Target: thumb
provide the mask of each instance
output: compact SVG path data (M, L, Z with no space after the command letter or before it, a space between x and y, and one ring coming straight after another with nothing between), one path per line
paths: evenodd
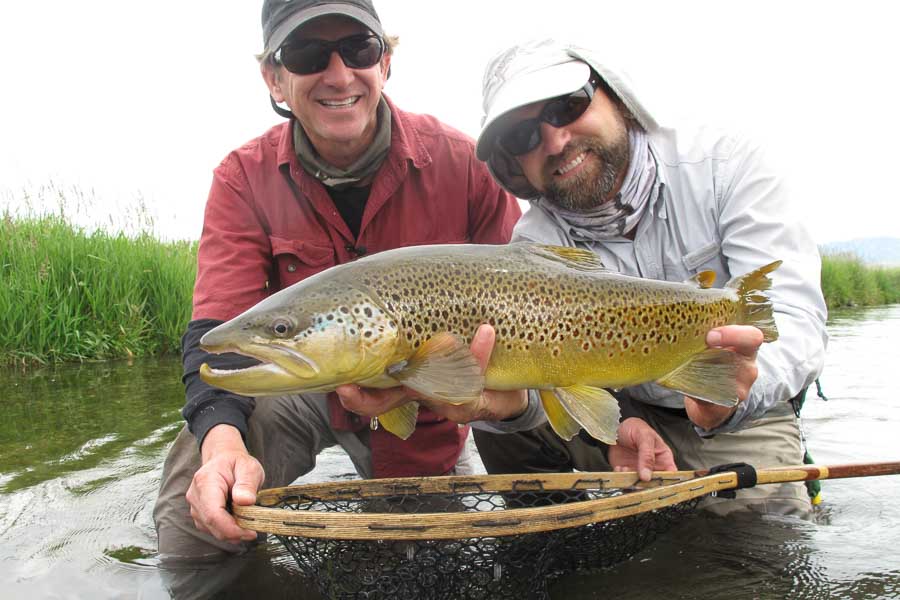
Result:
M235 504L242 505L253 505L256 501L256 494L262 478L258 464L252 461L239 461L235 466L235 482L232 488L232 499Z
M487 368L495 341L496 334L494 328L488 324L482 324L476 331L471 344L469 348L484 372Z

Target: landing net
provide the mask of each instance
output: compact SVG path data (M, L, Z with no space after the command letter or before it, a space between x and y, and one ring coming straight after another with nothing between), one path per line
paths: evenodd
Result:
M700 499L713 490L690 480L695 473L666 473L646 483L637 483L633 474L609 473L427 478L358 481L288 487L261 491L256 507L234 507L240 526L275 534L294 557L303 576L314 581L324 598L351 599L500 599L547 598L547 585L556 577L569 573L609 567L631 557L656 539L658 535L693 512Z

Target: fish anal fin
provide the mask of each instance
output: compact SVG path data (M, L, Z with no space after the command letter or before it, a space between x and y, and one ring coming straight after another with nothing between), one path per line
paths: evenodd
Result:
M575 385L566 387L554 389L554 394L565 411L575 420L594 438L609 445L615 445L616 441L620 415L619 405L615 397L605 389L586 385Z
M400 369L390 369L390 376L399 381L404 385L428 398L455 404L464 404L480 398L483 389L484 379L481 367L461 338L448 332L442 332L433 336L423 343Z
M417 420L419 403L411 401L395 408L377 417L380 426L401 439L406 440L411 436L415 429Z
M656 382L662 386L680 392L690 397L728 407L734 406L738 402L737 383L737 374L739 357L736 352L719 348L704 350Z
M544 411L553 430L559 437L568 441L574 438L579 433L581 426L565 409L555 395L552 390L539 390L539 394Z

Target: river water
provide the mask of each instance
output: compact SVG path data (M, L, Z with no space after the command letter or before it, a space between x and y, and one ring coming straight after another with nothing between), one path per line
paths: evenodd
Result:
M177 359L73 365L17 372L0 372L3 418L0 422L0 598L170 598L156 556L151 512L167 447L181 426L179 411L183 401ZM839 598L868 599L900 597L900 475L824 481L824 499L815 523L781 518L748 517L727 519L698 514L673 529L629 561L607 570L557 581L551 588L551 598L687 598ZM810 395L804 410L804 426L815 461L822 464L900 460L900 415L887 377L897 363L896 341L900 339L900 305L833 313L829 321L831 340L822 383L827 402ZM319 598L299 581L292 559L274 539L244 559L250 564L216 597ZM338 450L321 455L318 468L301 482L354 477L351 465Z

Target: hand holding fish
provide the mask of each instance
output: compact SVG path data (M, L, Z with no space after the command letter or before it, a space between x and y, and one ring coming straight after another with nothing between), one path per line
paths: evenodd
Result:
M751 388L758 375L756 357L758 350L764 341L764 334L755 326L729 325L713 329L707 335L706 341L709 348L723 348L736 353L740 359L736 363L736 372L738 403L731 407L719 405L685 396L685 408L691 421L698 426L708 430L719 426L734 414L739 404L747 399Z
M235 543L254 540L257 536L256 532L240 528L234 518L226 509L226 503L230 493L233 503L241 505L253 505L256 501L256 492L264 481L264 471L259 462L248 453L239 431L232 426L222 424L211 429L204 439L201 451L203 465L195 474L186 495L192 518L197 529L210 533L217 539Z
M479 401L458 405L435 401L431 401L412 390L404 387L397 387L385 389L362 388L357 385L349 384L340 386L336 390L344 407L352 412L368 417L378 416L406 403L414 400L429 407L434 412L456 423L466 423L479 420L496 421L517 417L525 411L528 403L527 392L523 390L502 391L484 390ZM484 324L479 327L474 336L469 349L481 367L483 373L486 369L494 346L496 337L495 330L490 325Z
M671 450L658 433L643 419L635 417L631 417L622 421L619 426L617 444L608 448L608 461L615 471L637 471L642 481L650 481L653 471L677 470Z

